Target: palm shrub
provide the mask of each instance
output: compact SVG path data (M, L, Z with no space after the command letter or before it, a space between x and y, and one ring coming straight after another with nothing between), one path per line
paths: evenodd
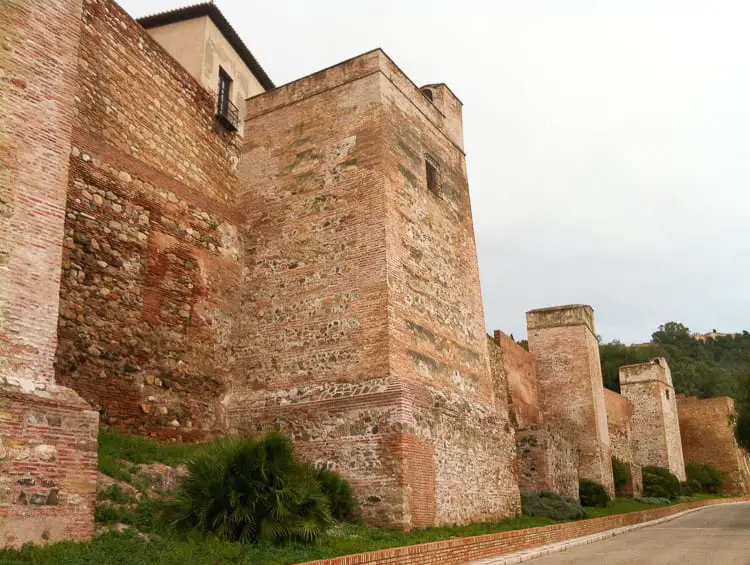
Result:
M579 495L582 507L600 507L604 508L610 503L610 498L604 487L600 484L594 481L586 479L579 480Z
M329 501L331 513L336 520L345 521L350 521L354 520L356 513L356 504L353 493L353 490L349 483L336 472L323 468L316 470L316 478Z
M550 492L539 492L535 493L521 493L522 509L522 513L527 516L545 517L557 520L572 520L581 519L586 517L585 513L581 505L575 500Z
M174 525L184 528L194 528L215 534L224 540L250 542L264 541L281 542L290 540L315 541L333 521L328 499L310 466L296 462L290 441L276 432L262 439L244 438L224 438L208 444L188 461L188 474L182 480L168 511Z
M686 472L688 480L700 483L700 488L694 492L717 493L723 485L723 473L710 464L700 464L691 462L686 464Z
M643 497L666 498L673 500L677 499L681 493L681 487L679 479L672 473L668 469L655 466L647 466L643 468Z
M627 491L627 490L632 480L630 466L613 455L612 460L613 479L616 493L619 495L624 495Z

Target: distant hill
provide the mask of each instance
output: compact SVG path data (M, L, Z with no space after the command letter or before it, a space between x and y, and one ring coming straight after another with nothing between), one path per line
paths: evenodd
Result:
M619 367L623 365L646 362L655 357L662 356L668 359L676 392L706 398L722 396L729 396L743 402L750 378L750 333L744 331L739 334L720 334L714 331L710 334L693 335L687 327L677 322L668 322L654 332L650 343L627 346L617 341L600 344L600 353L605 387L619 392Z

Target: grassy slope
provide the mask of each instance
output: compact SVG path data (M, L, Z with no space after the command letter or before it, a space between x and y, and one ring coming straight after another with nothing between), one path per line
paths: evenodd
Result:
M231 564L262 565L285 565L318 559L385 548L534 527L555 523L549 519L524 516L498 523L435 528L407 532L370 528L355 524L343 524L335 528L316 545L291 544L280 547L222 542L214 538L172 532L157 518L163 502L143 499L130 508L120 509L101 504L97 510L97 522L102 523L125 522L148 534L147 540L131 530L122 533L110 532L87 543L67 542L45 547L26 547L21 552L10 550L0 551L0 565L32 564L43 565L173 565L227 565ZM176 443L163 445L151 440L103 431L100 436L99 453L100 471L145 491L149 484L138 473L137 464L158 462L173 466L184 462L197 448L193 445ZM656 507L620 498L605 509L586 508L589 518L646 509ZM116 488L100 493L100 500L122 501L123 494Z

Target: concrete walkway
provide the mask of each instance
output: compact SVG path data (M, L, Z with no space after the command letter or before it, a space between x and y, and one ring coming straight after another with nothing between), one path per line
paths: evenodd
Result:
M529 561L530 565L570 565L577 564L612 565L750 565L750 502L710 507L693 512L671 521L634 530L621 535Z

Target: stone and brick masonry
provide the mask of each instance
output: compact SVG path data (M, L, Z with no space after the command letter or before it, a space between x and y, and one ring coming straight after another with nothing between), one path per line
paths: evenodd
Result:
M642 469L640 465L634 463L633 448L630 425L633 414L633 408L629 401L621 395L606 388L604 394L610 443L613 457L628 465L630 472L630 482L623 488L623 494L631 496L640 496L643 490L642 477Z
M246 245L237 379L229 400L230 420L241 430L283 429L291 434L300 452L317 464L341 471L354 483L369 522L406 528L508 517L519 511L519 494L515 472L515 445L506 405L496 402L489 365L460 123L460 103L444 85L432 85L432 102L381 51L377 50L247 101L244 148L240 169L239 203L247 215L243 235ZM432 191L426 184L426 157L437 167L438 182Z
M0 547L5 545L87 538L93 534L96 475L96 440L99 416L71 390L56 385L53 376L53 358L57 341L58 296L71 129L74 115L75 79L81 15L81 1L28 1L4 3L0 12L0 249Z
M695 397L682 397L677 399L677 405L683 454L686 463L711 464L724 473L724 484L721 490L723 494L746 496L750 491L750 474L746 452L738 446L734 432L734 421L736 417L735 404L731 398L723 397L708 399L699 399Z
M578 456L576 445L554 426L545 424L543 411L540 406L536 376L536 362L533 356L502 331L494 331L494 337L488 340L493 378L495 383L497 400L506 399L512 424L515 428L519 489L523 492L554 492L576 499L578 498Z
M111 0L84 0L83 7L77 87L68 179L57 352L55 363L57 380L77 391L100 412L105 423L139 433L200 439L226 429L226 414L221 401L234 370L234 339L237 329L242 247L238 227L242 218L235 201L240 138L216 125L214 99L129 16Z
M535 310L527 313L528 338L529 350L536 360L539 398L544 420L575 445L578 456L579 478L596 481L604 486L610 495L614 497L614 490L611 465L611 449L608 430L599 352L594 323L593 310L590 306L572 305Z
M315 464L340 470L352 483L369 523L407 528L502 518L520 511L519 489L552 490L576 497L578 476L600 481L612 492L609 432L591 307L571 306L528 312L530 355L502 333L486 338L463 144L461 103L443 83L417 88L380 49L247 100L243 138L221 127L215 118L215 94L206 90L112 0L25 0L4 5L0 18L0 120L0 545L87 538L93 534L98 414L106 425L163 438L202 439L225 433L282 429L291 435L300 453ZM666 423L657 433L675 438L673 423ZM626 449L619 434L614 452Z
M657 358L648 363L624 366L619 369L620 388L622 396L628 400L632 409L632 416L629 424L634 464L642 466L653 465L667 468L681 480L686 480L676 400L669 367L665 358Z

